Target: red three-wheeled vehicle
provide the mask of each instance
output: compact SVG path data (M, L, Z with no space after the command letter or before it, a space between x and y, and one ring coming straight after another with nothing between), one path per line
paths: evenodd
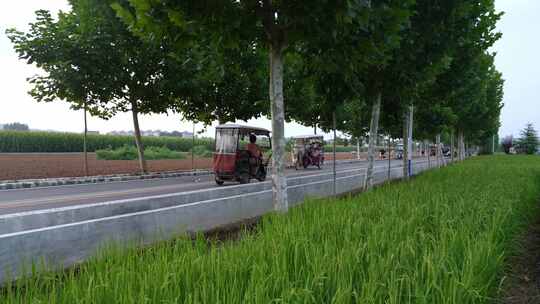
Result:
M253 127L234 124L224 124L216 127L215 146L215 150L213 158L213 168L215 176L215 180L218 185L222 185L226 181L234 181L242 183L249 183L251 179L256 179L263 182L266 179L268 163L270 159L270 155L265 162L264 157L265 152L271 149L270 131L263 128Z

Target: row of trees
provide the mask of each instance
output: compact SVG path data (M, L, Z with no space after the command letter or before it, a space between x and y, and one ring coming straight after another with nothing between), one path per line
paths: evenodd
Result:
M42 68L47 74L30 79L34 86L31 94L41 101L51 101L58 98L70 101L75 108L107 119L119 111L132 111L142 170L146 169L137 118L139 113L162 113L173 110L187 119L205 123L244 120L265 115L272 118L272 182L276 210L287 210L284 124L287 119L327 130L336 128L356 138L369 134L367 187L371 187L376 138L382 133L395 138L403 137L405 145L405 172L414 129L416 139L439 138L441 134L453 139L457 134L460 156L464 153L465 137L469 143L484 140L497 132L502 101L502 76L494 67L494 55L489 49L501 35L494 30L501 13L495 12L493 0L447 0L295 1L259 0L224 1L208 0L185 1L133 0L71 0L72 10L53 19L48 11L37 11L37 19L27 33L9 29L8 34L21 58Z

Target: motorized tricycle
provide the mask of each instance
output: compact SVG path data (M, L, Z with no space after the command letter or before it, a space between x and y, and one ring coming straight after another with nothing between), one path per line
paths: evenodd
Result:
M317 135L307 135L305 136L299 136L293 137L292 160L296 170L298 170L301 166L305 169L311 166L315 166L320 169L324 162L324 147L323 136Z
M215 146L215 151L213 157L213 168L215 176L215 181L218 185L222 185L226 181L236 181L243 184L249 183L251 179L256 179L260 181L265 181L267 174L267 167L271 156L265 161L263 152L271 149L270 131L266 129L235 124L224 124L216 127Z

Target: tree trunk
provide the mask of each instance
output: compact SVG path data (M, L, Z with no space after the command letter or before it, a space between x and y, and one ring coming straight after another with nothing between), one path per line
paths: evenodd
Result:
M388 161L388 181L390 181L391 175L391 141L389 136L387 146L388 157L387 155Z
M412 104L407 109L407 111L404 116L403 135L403 178L409 179L412 172L412 159L413 151L412 147L413 141L412 142L413 122L413 115L414 109Z
M88 160L87 145L87 135L88 131L87 124L87 104L85 100L84 105L84 129L83 142L84 162L84 172L85 176L89 176Z
M371 189L373 185L373 180L374 162L376 146L377 139L378 133L378 128L380 112L381 100L381 94L380 91L377 95L372 107L372 115L371 120L369 137L368 154L368 165L365 182L365 189Z
M336 131L336 115L334 110L332 117L333 121L333 167L333 194L334 196L337 194L336 189L336 138L337 140Z
M441 167L442 158L441 151L441 143L440 138L441 138L440 134L437 134L436 137L436 151L437 167Z
M315 123L314 128L314 135L317 135L317 126Z
M134 126L135 140L138 152L138 154L140 169L142 173L146 173L148 171L147 169L147 165L144 156L144 146L142 142L141 135L138 118L138 110L136 102L131 102L132 108L132 114Z
M454 160L454 151L455 153L454 146L454 132L452 131L450 135L451 136L450 139L451 140L450 147L451 161L453 164Z
M283 55L281 46L270 46L270 76L269 93L271 105L272 127L272 147L273 151L272 162L272 186L274 210L281 212L287 212L288 208L287 183L284 171L285 169L285 148L284 125L284 107L283 84Z
M360 160L360 139L358 136L357 141L357 160Z
M458 136L458 150L459 158L457 158L461 161L464 160L465 155L464 146L464 138L463 131L459 131Z
M409 121L408 123L409 117L408 111L404 113L403 118L403 149L402 153L403 173L403 178L408 179L408 153L409 155L408 146L408 137L409 139L408 130Z
M413 146L413 124L414 106L411 104L408 109L409 110L408 117L409 115L408 122L408 152L408 159L407 163L408 167L408 176L410 177L412 174L412 166Z
M195 140L195 122L193 122L192 142L191 157L191 167L192 171L195 170L194 160L194 156Z

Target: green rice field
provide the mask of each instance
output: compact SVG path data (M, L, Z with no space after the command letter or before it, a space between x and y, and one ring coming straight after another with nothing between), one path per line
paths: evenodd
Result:
M254 230L242 232L241 236L232 240L207 240L201 237L194 241L186 237L140 249L118 250L106 249L97 257L79 267L62 272L34 275L10 284L0 291L0 303L305 303L491 303L497 297L507 259L512 251L516 238L533 218L539 215L540 183L540 156L487 156L472 158L462 163L424 173L409 182L390 183L363 194L345 198L310 201L284 215L274 214L265 216Z

